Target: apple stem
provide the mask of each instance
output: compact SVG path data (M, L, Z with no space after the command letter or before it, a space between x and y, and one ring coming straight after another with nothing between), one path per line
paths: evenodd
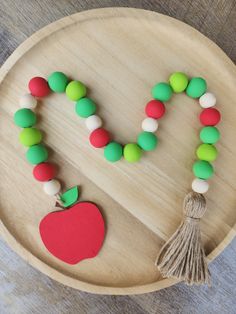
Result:
M65 208L58 200L57 202L56 200L55 207L63 209L65 209Z
M63 201L62 203L61 198L60 193L59 193L55 195L56 199L55 207L61 208L64 209L66 208L63 206Z

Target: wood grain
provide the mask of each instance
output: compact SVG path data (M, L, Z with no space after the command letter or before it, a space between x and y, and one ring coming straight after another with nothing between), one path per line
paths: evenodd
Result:
M69 312L74 313L78 310L75 300L79 300L81 313L94 312L92 307L95 303L98 310L108 313L117 313L121 311L128 313L176 313L180 311L184 313L198 313L199 310L203 313L233 313L234 277L235 272L232 262L234 258L235 244L227 249L224 254L211 265L215 287L209 293L204 289L197 288L187 289L181 285L159 292L141 297L116 297L112 298L108 297L100 298L92 297L88 299L86 295L61 286L42 276L34 270L26 271L30 268L19 259L2 244L1 246L3 255L2 260L8 263L2 265L5 270L5 276L1 277L1 282L6 283L1 286L1 304L3 311L7 308L7 313L26 312L42 313L40 310L47 306L52 312L69 313L66 305L70 304ZM10 54L17 44L36 29L66 14L72 13L78 10L104 5L124 5L141 6L165 13L186 21L210 36L235 60L235 18L235 1L214 1L213 6L211 1L204 1L204 6L199 6L199 1L157 1L140 2L134 1L119 2L109 1L87 1L79 2L61 1L51 7L52 1L43 1L31 3L22 1L20 5L16 2L8 1L7 7L5 1L1 7L1 18L0 22L2 26L0 39L2 44L0 52L2 62ZM11 282L15 282L16 288L12 294L7 294L7 278L11 278ZM25 289L24 294L29 302L21 302L22 298L20 291L22 290L22 282ZM53 291L52 298L41 298L44 290L45 296ZM33 277L33 282L41 280L38 286L41 292L31 283ZM203 16L208 13L207 23L202 21L199 17ZM31 302L32 298L27 292L32 292L32 296L36 302ZM214 302L207 303L209 295ZM219 301L224 300L224 309ZM196 302L198 309L191 307ZM216 6L221 2L221 10ZM220 290L221 294L221 299L217 298ZM40 10L41 6L45 8L44 12ZM217 34L220 28L222 34Z
M1 145L1 208L2 232L18 252L33 265L53 278L70 286L91 292L113 294L130 294L148 292L162 288L177 282L173 280L163 280L154 265L155 256L163 243L177 227L181 218L183 197L188 191L192 179L191 166L194 160L193 152L198 142L198 118L199 106L190 106L190 100L184 95L175 96L169 103L167 116L158 133L160 141L158 153L154 152L144 155L141 163L131 164L123 161L113 165L106 162L101 151L93 149L87 141L88 135L81 120L76 116L64 95L52 95L41 104L39 113L41 117L38 127L45 132L44 142L56 152L54 159L62 170L60 174L67 187L76 185L79 179L83 188L83 200L87 199L101 205L108 229L102 252L93 262L89 260L72 267L53 258L45 249L40 240L38 229L39 222L53 205L41 191L42 187L34 183L31 173L31 167L24 158L24 152L17 140L17 129L12 122L12 116L17 107L18 98L33 75L46 76L56 69L67 73L71 78L75 78L74 73L80 73L80 79L88 86L90 95L99 105L101 115L119 142L135 141L143 115L143 107L149 98L148 94L153 84L164 79L175 70L181 70L191 75L204 76L209 83L210 90L217 91L218 106L224 117L221 129L224 145L219 144L219 150L224 157L215 163L217 171L208 196L208 212L203 221L203 238L206 250L212 260L220 250L218 244L223 249L235 234L234 226L236 219L234 206L236 185L234 179L236 174L232 168L236 147L229 145L233 140L234 126L232 122L236 115L232 101L235 97L236 70L232 63L214 44L192 29L177 21L155 13L134 9L100 9L71 16L44 28L18 48L1 69L0 75L2 82L0 87L2 120ZM215 63L224 77L215 78ZM18 215L11 216L11 211L17 209ZM9 197L9 191L16 193L14 198ZM152 46L148 45L152 37ZM118 123L111 123L114 118ZM222 190L225 197L221 197Z
M156 11L176 18L192 26L201 32L220 46L235 63L236 61L236 0L185 0L181 1L175 0L127 0L94 0L74 1L62 0L58 1L48 0L36 1L20 0L11 0L7 1L1 0L0 15L2 28L0 29L2 44L0 52L0 61L3 62L13 51L19 44L35 31L52 22L60 18L80 11L102 7L133 7Z

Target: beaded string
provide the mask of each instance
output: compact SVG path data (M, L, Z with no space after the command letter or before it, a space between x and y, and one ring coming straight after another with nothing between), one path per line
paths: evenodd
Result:
M176 72L171 75L168 83L162 82L155 85L151 92L153 99L146 104L145 111L147 116L142 123L142 131L137 138L137 143L129 143L123 146L119 143L112 141L109 132L102 127L102 119L96 114L96 105L92 99L86 97L86 88L81 81L69 81L66 75L61 72L54 72L48 77L48 81L41 77L34 77L29 82L29 93L24 95L20 100L20 108L14 115L15 124L24 129L20 132L19 139L22 144L27 147L26 157L29 162L34 165L33 174L36 180L43 182L43 189L47 194L56 196L63 206L63 202L60 192L62 184L55 178L56 172L55 166L48 161L48 151L42 143L42 134L35 126L37 119L34 110L37 105L37 98L42 98L48 95L51 91L59 93L65 92L68 98L75 102L75 111L80 117L85 118L85 124L90 132L89 141L96 148L104 148L104 157L111 162L116 162L123 156L130 163L140 160L143 151L152 151L157 147L158 141L157 136L153 133L157 132L159 119L165 114L165 102L169 101L173 93L186 92L187 96L199 100L199 104L203 109L198 117L203 126L199 135L202 142L197 148L196 153L198 160L193 163L193 171L195 178L192 182L192 192L185 197L184 204L184 213L183 220L178 229L162 248L156 262L159 269L163 276L179 278L190 284L195 283L209 283L209 274L204 250L201 244L199 221L205 212L206 201L202 194L207 192L209 187L207 180L213 175L214 169L211 163L217 158L218 152L214 144L219 140L220 134L216 126L220 121L221 116L219 111L215 108L216 98L213 93L207 92L207 83L202 77L196 77L189 79L183 72Z
M199 98L199 104L203 109L199 116L201 124L205 127L201 128L200 137L202 143L197 149L196 154L198 159L193 166L193 172L196 178L192 181L192 189L197 192L202 193L207 192L209 186L206 180L212 176L213 172L213 167L211 162L215 160L218 153L214 144L219 140L220 134L218 130L215 126L220 120L220 112L215 108L216 98L212 93L206 92L207 88L206 82L203 78L197 77L193 78L189 81L188 77L184 73L178 72L172 74L169 79L169 83L160 82L153 87L151 92L153 97L146 105L145 112L147 116L142 122L142 129L137 138L137 143L129 143L123 146L119 143L112 141L109 133L106 129L102 128L102 119L96 114L96 105L94 101L86 96L86 87L79 81L69 81L66 75L61 72L54 72L48 77L48 81L41 77L35 77L30 80L28 85L30 93L24 95L20 100L20 109L15 113L14 118L15 124L23 129L19 135L19 139L22 144L27 147L26 157L29 162L34 165L33 174L36 180L45 182L44 189L47 194L58 194L61 186L58 180L55 179L56 171L54 165L47 161L48 157L48 152L45 146L41 143L42 139L42 134L38 129L34 127L37 121L36 115L34 111L37 105L37 98L42 98L48 95L52 91L57 93L61 93L65 92L69 99L75 101L75 111L80 117L85 118L85 124L90 132L89 139L91 145L97 148L104 148L104 155L107 161L114 162L120 160L122 156L129 162L135 162L140 160L143 151L152 151L157 147L158 139L154 133L158 128L158 123L165 113L165 102L169 101L173 93L180 93L185 91L188 96L192 98Z

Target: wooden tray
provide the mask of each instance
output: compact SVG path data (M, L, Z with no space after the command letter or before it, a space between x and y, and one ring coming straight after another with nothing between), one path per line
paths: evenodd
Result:
M193 176L191 170L197 145L200 126L197 116L200 111L199 104L183 95L175 95L167 105L167 114L160 124L158 149L145 155L140 163L130 164L124 161L111 165L103 158L103 150L96 150L89 145L88 134L83 121L74 112L74 105L63 95L51 95L37 108L40 115L39 127L45 132L45 143L55 151L49 157L60 166L60 177L68 187L78 184L82 185L82 200L91 200L100 205L106 220L107 234L103 248L97 258L84 261L75 266L66 265L49 255L39 239L38 226L41 217L53 210L53 200L42 192L42 185L32 178L32 166L27 163L24 154L25 150L18 142L19 129L12 122L13 113L17 110L19 96L27 91L27 84L30 78L37 75L46 77L55 70L63 71L72 78L82 80L89 88L89 94L98 104L100 114L117 140L122 142L135 141L144 115L144 106L150 98L150 89L156 83L167 79L172 71L184 71L190 76L204 76L209 84L209 90L215 92L223 118L220 128L222 139L218 145L220 154L215 164L216 174L210 183L211 187L207 196L208 210L202 222L203 241L210 260L214 259L227 245L235 235L236 171L236 143L235 139L236 129L236 70L234 65L216 45L192 28L172 18L144 10L121 8L108 8L79 13L55 22L36 33L20 46L5 63L0 72L0 212L1 222L0 231L12 248L33 266L59 282L85 291L104 294L135 294L153 291L175 284L175 280L162 278L154 265L155 258L161 246L181 221L183 197L189 190Z

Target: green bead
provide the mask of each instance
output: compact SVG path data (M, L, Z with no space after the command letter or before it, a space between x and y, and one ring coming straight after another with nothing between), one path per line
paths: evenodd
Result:
M188 78L185 73L180 72L176 72L172 74L169 79L170 85L175 93L180 93L184 91L187 87L188 83Z
M111 162L115 162L121 159L123 152L123 150L122 145L116 142L111 142L105 147L104 151L104 155L106 159L107 160Z
M26 153L26 157L29 163L34 165L37 164L41 163L47 160L48 156L48 154L47 150L44 145L40 144L32 146L31 146Z
M200 138L203 143L214 144L218 141L220 137L220 133L218 129L216 127L212 126L205 126L207 127L203 127L200 133Z
M42 139L42 134L38 129L34 128L24 128L21 132L19 136L20 143L24 145L25 146L32 146L40 143Z
M162 82L157 84L152 88L151 94L152 93L153 98L162 101L168 101L171 97L173 93L171 86L169 84Z
M48 84L51 90L58 93L62 93L65 92L66 88L67 85L69 80L65 74L61 72L53 72L48 78Z
M83 97L85 97L86 93L86 88L82 82L78 81L72 81L67 85L66 90L66 94L69 99L73 101L76 101Z
M136 162L140 160L142 152L141 148L135 143L128 143L130 144L126 144L124 148L124 152L123 152L125 160L132 163L132 162Z
M206 180L212 176L214 171L213 167L208 161L200 160L198 161L196 161L193 165L193 172L195 176L201 179L202 179Z
M149 132L143 131L145 132L141 132L138 136L137 142L138 144L143 150L148 151L154 150L156 148L158 141L156 135L151 132Z
M196 153L198 158L201 160L209 161L209 162L213 161L217 158L218 152L214 145L208 144L201 144L197 149Z
M203 78L199 77L194 77L196 78L192 78L189 83L186 90L186 94L190 97L194 98L198 98L203 95L206 91L207 89L207 84L205 80Z
M31 127L36 123L36 117L35 113L31 110L26 108L22 108L17 111L16 112L14 115L14 123L18 126L22 128L26 128Z
M94 114L96 110L96 106L92 99L88 98L84 97L86 98L82 98L76 102L75 109L76 113L81 117L86 118Z

